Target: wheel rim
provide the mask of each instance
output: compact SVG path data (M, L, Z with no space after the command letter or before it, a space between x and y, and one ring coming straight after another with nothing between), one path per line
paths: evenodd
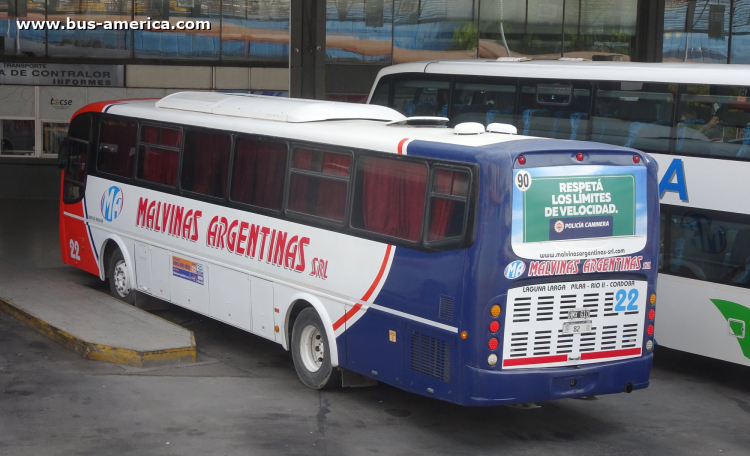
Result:
M113 276L115 289L120 297L125 297L129 294L131 290L129 280L127 266L124 260L120 260L115 264Z
M325 355L325 348L323 338L317 328L312 325L307 325L302 331L300 339L300 355L303 363L306 369L311 372L317 372L322 366Z

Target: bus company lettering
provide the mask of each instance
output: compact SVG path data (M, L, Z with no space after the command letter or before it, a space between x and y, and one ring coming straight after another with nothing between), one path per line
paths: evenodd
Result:
M628 257L617 257L593 259L584 260L582 268L579 267L582 260L561 260L539 261L530 261L528 272L528 277L535 277L559 275L574 274L578 274L580 269L584 273L616 272L627 271L637 271L642 269L643 261L643 256L632 256Z
M529 267L528 276L530 277L547 276L569 274L577 274L579 271L579 260L554 260L550 261L531 261Z
M633 256L629 257L618 257L594 259L589 259L584 262L583 269L584 273L612 272L627 271L636 271L641 270L643 256Z
M305 266L304 247L310 244L310 238L296 235L290 237L287 232L238 220L229 221L224 217L214 216L208 226L206 242L209 247L227 250L238 255L263 260L270 264L283 267L297 272L304 272Z
M202 211L190 209L180 206L156 201L141 197L139 200L136 225L148 229L165 233L188 240L192 242L196 242L198 238L198 220L202 215Z

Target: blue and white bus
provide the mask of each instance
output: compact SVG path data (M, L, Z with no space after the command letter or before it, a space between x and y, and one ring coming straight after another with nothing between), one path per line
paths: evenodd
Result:
M60 210L60 239L64 261L108 280L113 294L131 304L139 293L149 294L274 341L291 351L297 373L304 384L315 389L366 377L424 395L464 405L499 405L623 392L648 387L652 359L658 251L658 192L656 163L648 155L625 147L530 138L506 133L509 125L466 123L449 129L438 119L408 118L386 107L215 93L178 93L159 100L94 103L77 113L71 122L68 146L60 161L64 169Z
M648 152L659 164L661 210L660 279L660 318L658 344L691 353L750 366L750 291L750 198L746 198L750 168L750 65L717 66L676 63L635 63L507 59L417 62L382 69L370 95L370 103L390 106L407 115L442 115L451 118L451 124L468 121L511 123L522 133L535 136L592 141L631 147Z

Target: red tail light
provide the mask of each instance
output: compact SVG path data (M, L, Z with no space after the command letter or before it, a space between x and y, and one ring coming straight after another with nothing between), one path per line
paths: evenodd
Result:
M648 325L646 333L647 331L648 336L652 336L654 333L654 326L652 325Z
M633 161L636 165L637 164L640 162L640 156L637 155L633 155Z
M584 160L584 154L581 152L580 152L576 154L576 158L579 162Z
M655 316L655 310L653 309L651 309L648 314L649 321L650 320L654 320Z
M491 333L495 333L500 329L500 325L498 321L492 321L489 326L489 329Z
M488 346L490 350L494 350L498 348L499 344L499 342L497 338L491 338L488 343Z

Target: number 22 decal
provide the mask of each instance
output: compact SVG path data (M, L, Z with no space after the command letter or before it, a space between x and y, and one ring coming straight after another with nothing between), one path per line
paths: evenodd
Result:
M70 251L70 257L73 259L80 261L79 248L79 243L77 242L72 239L69 241Z
M614 309L616 312L625 311L637 311L639 306L635 303L637 299L639 294L637 289L632 289L628 292L624 289L620 289L616 292L615 297L617 301L616 305ZM626 309L625 304L626 296L629 301Z

